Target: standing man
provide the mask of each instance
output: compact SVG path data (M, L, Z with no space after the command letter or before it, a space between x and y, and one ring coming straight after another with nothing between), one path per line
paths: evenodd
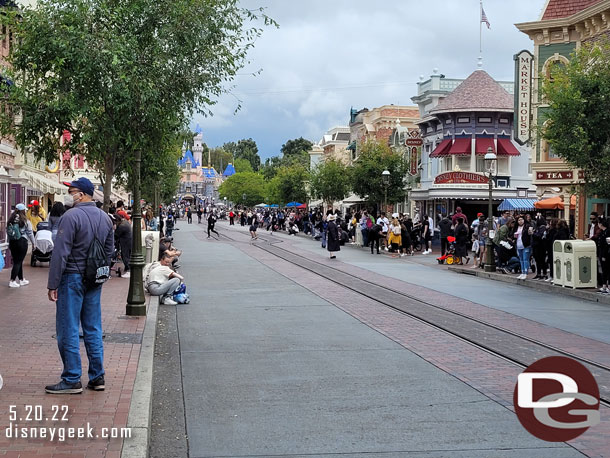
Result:
M453 235L452 225L452 221L449 217L445 215L439 224L440 231L441 247L441 256L444 256L447 250L448 244L447 237Z
M86 178L82 177L71 182L64 182L73 201L73 208L61 217L50 264L48 283L48 299L56 303L56 331L58 348L64 367L59 384L45 386L46 393L57 394L76 394L82 392L80 347L79 338L79 322L82 326L85 346L89 362L89 380L87 388L100 391L105 389L103 359L102 322L101 311L101 285L88 288L83 281L90 247L95 238L103 244L108 266L114 249L114 236L110 217L93 203L94 185Z
M220 237L219 236L218 232L213 228L215 228L215 224L217 220L216 214L214 212L210 212L210 214L207 220L208 226L207 225L208 238L212 237L211 236L211 232L214 232L217 236L216 238Z

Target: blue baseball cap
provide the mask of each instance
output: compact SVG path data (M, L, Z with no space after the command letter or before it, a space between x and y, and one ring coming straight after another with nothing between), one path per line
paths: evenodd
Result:
M84 193L93 196L94 194L94 186L89 179L84 177L81 177L71 182L63 182L63 184L69 187L73 187L78 189Z
M26 209L26 206L22 203L18 203L20 204L17 204L15 208L18 210L23 211L27 210Z

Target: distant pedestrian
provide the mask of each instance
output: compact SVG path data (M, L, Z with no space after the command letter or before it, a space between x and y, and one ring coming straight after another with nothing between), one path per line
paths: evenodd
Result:
M229 223L230 225L234 225L235 214L233 210L232 209L229 213Z
M257 239L257 235L256 233L258 226L258 222L256 217L252 218L250 215L248 218L251 222L249 229L251 236L252 239Z
M51 224L52 240L55 241L56 236L58 228L60 217L65 213L66 209L63 203L58 201L54 203L50 212L49 217L49 221Z
M458 217L456 221L455 234L456 241L455 242L455 255L460 259L459 264L468 264L470 259L468 256L469 230L468 226L466 225L463 217Z
M118 213L115 218L118 218L117 225L115 231L115 242L120 247L121 257L124 267L124 272L121 276L124 278L130 278L130 263L132 244L132 228L129 222Z
M328 220L327 233L327 249L329 253L331 259L335 259L336 257L335 253L340 251L340 244L341 236L336 221L337 216L334 214L330 214L327 219Z
M377 254L380 254L380 243L379 241L382 236L383 238L382 231L382 227L380 223L376 223L369 229L368 234L369 243L371 250L371 254L373 254L375 245L376 247Z
M201 206L198 206L197 210L198 224L200 224L202 219L203 212Z
M9 285L10 288L15 288L29 284L29 281L24 278L23 273L23 262L28 250L28 239L35 248L35 241L31 224L26 215L26 206L22 203L18 203L16 208L7 221L7 236L9 243L9 248L13 263Z
M186 212L187 218L187 222L188 224L192 224L192 211L190 207L191 206L187 207Z
M172 213L168 214L165 226L166 234L169 237L171 237L174 229L175 221L175 220Z
M96 206L92 199L95 186L86 178L82 177L69 183L68 192L73 197L74 207L62 216L50 264L48 283L48 296L51 301L56 302L56 335L58 347L64 367L59 384L45 386L46 393L55 394L73 394L82 392L80 347L79 338L79 324L82 325L85 347L89 361L88 370L89 380L87 388L94 390L105 390L104 376L101 304L101 284L92 285L84 280L91 280L87 274L93 260L95 281L104 281L97 276L104 271L96 258L90 255L95 252L95 239L103 245L102 261L109 268L114 248L114 237L110 217Z
M212 237L211 236L211 232L214 232L217 236L218 239L219 235L217 231L215 231L215 224L217 220L215 213L210 213L210 214L207 220L208 225L207 228L208 238Z

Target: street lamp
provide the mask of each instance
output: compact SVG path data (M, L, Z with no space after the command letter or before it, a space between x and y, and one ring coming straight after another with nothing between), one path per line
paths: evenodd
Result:
M390 173L387 169L382 172L382 179L384 186L385 195L384 206L384 211L388 210L387 209L387 191L390 180Z
M247 196L246 193L243 193L242 196L242 205L245 209L245 201Z
M497 157L492 148L489 147L484 157L486 168L488 174L489 188L488 217L488 225L486 246L487 254L487 259L485 265L485 272L494 272L496 271L494 251L493 248L492 234L495 233L494 228L493 210L492 205L493 183L493 179L496 174Z

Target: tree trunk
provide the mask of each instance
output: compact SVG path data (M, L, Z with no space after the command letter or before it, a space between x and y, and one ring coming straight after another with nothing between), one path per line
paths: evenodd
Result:
M106 213L109 210L111 201L112 181L114 173L115 167L115 162L114 158L116 153L106 155L104 165L104 175L103 192L104 196L103 209Z

